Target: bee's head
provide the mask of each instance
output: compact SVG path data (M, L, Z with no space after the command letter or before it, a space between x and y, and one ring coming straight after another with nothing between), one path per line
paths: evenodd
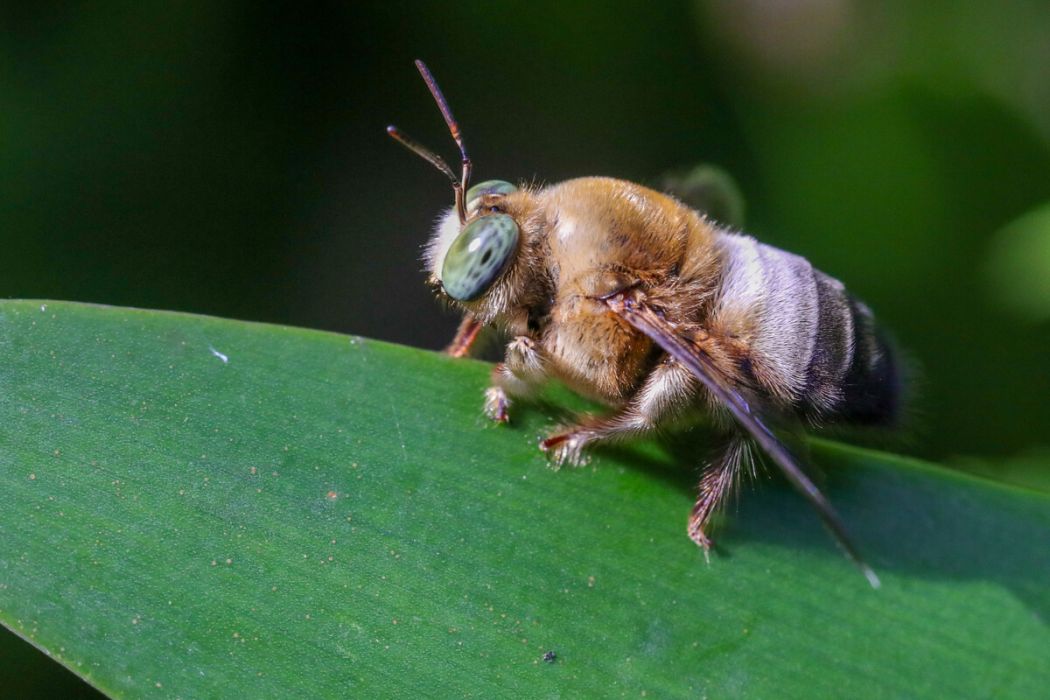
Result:
M462 171L460 179L441 157L412 139L392 125L386 130L397 141L441 170L451 180L456 202L440 219L425 252L431 282L444 296L469 308L480 318L490 321L508 306L511 294L508 283L498 284L508 273L521 247L521 230L519 208L514 203L523 194L511 183L500 180L491 180L469 187L471 164L459 128L441 91L426 65L417 59L416 65L439 107L462 156Z
M465 303L473 302L484 296L501 277L515 257L519 247L520 227L507 206L507 196L517 192L517 188L508 181L490 180L471 187L465 195L467 218L465 225L461 225L454 209L447 212L440 220L425 253L432 281L452 300Z

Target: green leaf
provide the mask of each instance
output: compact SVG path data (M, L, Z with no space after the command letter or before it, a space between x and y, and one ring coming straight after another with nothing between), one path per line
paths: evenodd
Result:
M956 458L949 463L951 467L1001 482L1050 493L1050 448L1032 448L1012 457L995 459Z
M518 412L511 427L488 425L478 406L488 366L361 338L176 314L48 302L0 302L0 621L105 692L118 697L638 696L1035 697L1050 687L1048 614L1050 601L1050 498L912 461L824 442L816 443L816 460L828 470L827 492L882 578L883 589L874 591L835 549L810 509L780 480L765 480L730 511L710 565L683 533L704 444L696 437L601 452L587 468L552 471L535 446L558 412L548 406Z

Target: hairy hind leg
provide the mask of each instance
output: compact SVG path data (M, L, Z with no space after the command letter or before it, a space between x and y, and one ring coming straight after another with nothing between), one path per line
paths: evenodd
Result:
M728 495L738 485L741 470L751 458L746 437L739 433L733 433L718 454L705 468L698 487L698 496L689 517L687 529L688 536L707 553L714 544L706 531L711 518Z

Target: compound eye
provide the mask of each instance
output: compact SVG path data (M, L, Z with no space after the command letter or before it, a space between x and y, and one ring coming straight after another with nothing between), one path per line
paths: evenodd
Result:
M504 214L493 214L476 219L465 227L449 248L442 265L442 284L446 294L459 301L473 301L486 292L504 270L516 248L519 236L519 227L511 216Z
M468 209L482 196L490 194L499 194L503 195L510 194L517 191L517 187L509 182L498 180L489 180L477 184L469 188L465 195L466 205Z

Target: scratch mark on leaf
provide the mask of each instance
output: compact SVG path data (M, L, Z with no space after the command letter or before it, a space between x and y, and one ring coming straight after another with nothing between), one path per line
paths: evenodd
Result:
M229 360L228 356L209 345L209 349L212 354L223 362L223 364L227 364Z
M403 460L407 465L408 461L407 451L403 433L400 423L396 406L392 398L388 396L388 400L394 420L395 427L397 432L403 458Z

